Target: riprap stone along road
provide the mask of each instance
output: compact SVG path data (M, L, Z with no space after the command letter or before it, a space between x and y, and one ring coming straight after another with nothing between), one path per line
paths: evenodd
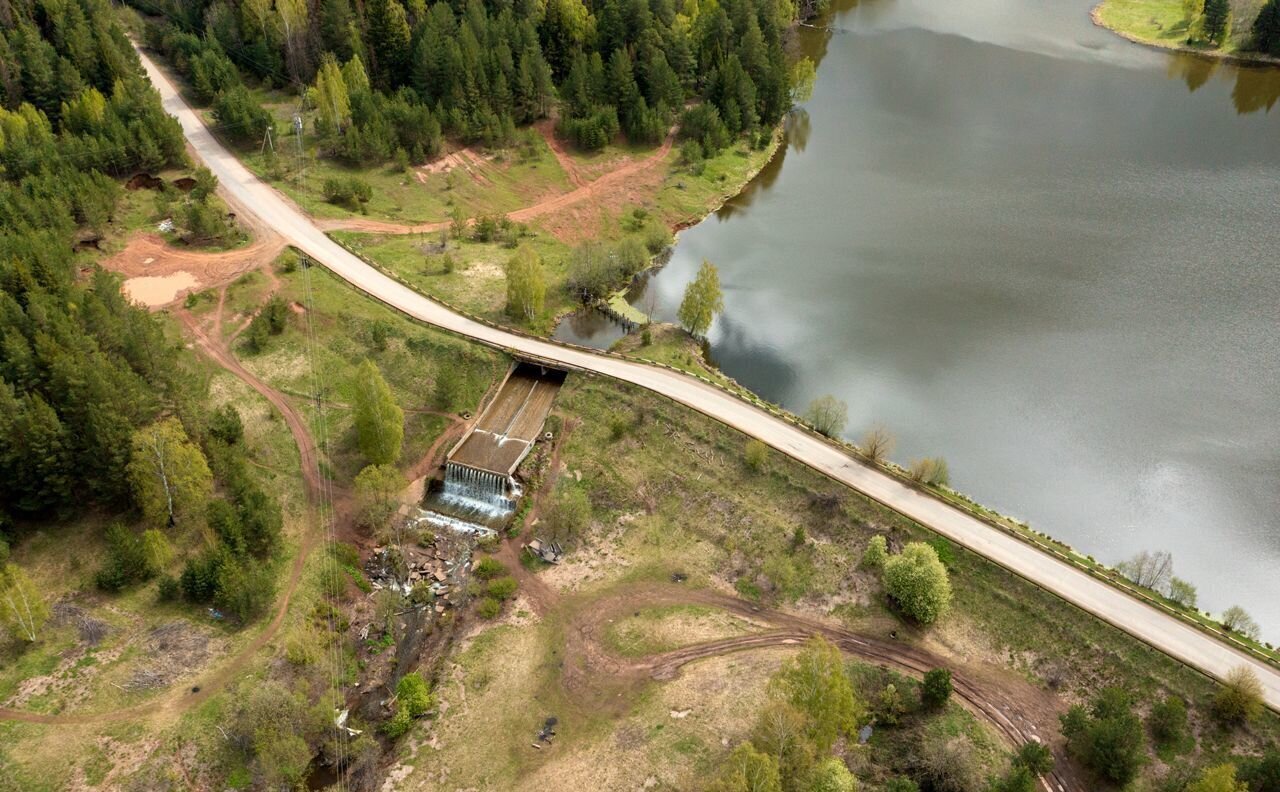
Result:
M598 355L500 330L466 318L382 274L327 237L307 216L251 173L215 139L196 112L187 105L168 78L141 52L144 67L162 97L165 108L179 120L190 144L241 210L251 212L291 243L357 289L421 321L476 340L521 354L612 377L662 394L760 440L1030 580L1173 657L1218 679L1242 664L1253 668L1262 682L1267 705L1280 711L1280 672L977 519L853 459L839 449L778 418L712 386L676 372L605 355Z

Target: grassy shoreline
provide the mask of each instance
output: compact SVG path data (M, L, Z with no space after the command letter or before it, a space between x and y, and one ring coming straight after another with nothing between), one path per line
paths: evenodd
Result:
M1132 43L1166 52L1186 54L1224 63L1246 66L1280 66L1280 58L1245 49L1249 38L1248 25L1234 25L1223 46L1218 48L1189 43L1188 36L1193 24L1186 16L1181 0L1103 0L1091 9L1090 18L1096 26L1106 29Z

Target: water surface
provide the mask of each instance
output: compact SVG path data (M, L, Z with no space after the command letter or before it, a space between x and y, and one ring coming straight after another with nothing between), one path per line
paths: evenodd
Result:
M898 437L897 460L940 454L949 461L955 487L1111 563L1144 548L1172 550L1177 574L1199 585L1202 608L1244 604L1273 640L1280 634L1280 328L1280 110L1280 72L1238 69L1146 50L1090 25L1087 4L1044 0L869 0L835 13L829 30L804 30L803 48L822 59L812 100L792 119L788 146L743 195L681 237L670 264L648 281L662 318L672 321L681 293L704 257L719 265L727 309L710 332L712 353L726 373L773 400L800 411L815 396L831 392L849 404L849 437L880 421Z

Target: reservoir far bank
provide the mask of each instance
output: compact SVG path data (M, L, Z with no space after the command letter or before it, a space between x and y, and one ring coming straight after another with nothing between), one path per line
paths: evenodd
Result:
M849 403L849 437L881 422L898 437L897 460L940 454L949 461L956 488L1111 563L1144 549L1172 551L1176 573L1199 586L1201 606L1216 611L1238 602L1255 615L1272 642L1280 635L1280 109L1280 70L1243 68L1146 50L1091 25L1087 3L969 0L943 6L921 0L870 0L836 9L826 28L801 30L801 47L821 62L812 99L790 120L786 147L742 195L681 236L670 262L636 289L635 305L657 305L657 318L672 321L682 292L704 257L719 265L727 309L709 333L712 355L725 372L762 395L800 412L815 397L829 392Z

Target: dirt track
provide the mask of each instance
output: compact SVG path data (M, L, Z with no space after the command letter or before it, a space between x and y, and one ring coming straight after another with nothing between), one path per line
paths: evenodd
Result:
M674 143L674 130L668 134L661 145L646 157L626 161L593 181L585 181L568 155L545 126L539 128L571 182L577 186L573 190L508 213L506 217L517 222L523 222L559 211L592 198L598 203L611 192L623 188L627 182L663 163ZM408 224L364 218L314 219L315 225L324 231L343 230L390 234L429 233L447 228L452 224L448 221L414 224Z
M765 608L727 594L675 584L642 583L625 586L574 611L566 624L562 683L570 697L587 708L622 711L634 700L627 693L653 680L672 680L686 664L710 657L763 648L800 645L814 636L821 636L838 646L845 654L919 679L932 668L951 668L955 696L966 709L996 729L1012 749L1032 739L1046 743L1055 754L1055 770L1041 783L1052 792L1089 792L1077 768L1065 753L1065 747L1058 734L1058 718L1064 708L1060 700L999 668L965 665L908 644L859 634L812 617ZM623 658L607 650L602 638L610 623L630 613L653 606L703 605L734 614L770 628L751 634L696 644L641 658ZM515 542L504 542L497 555L519 580L521 593L534 611L544 616L563 609L561 595L519 564Z
M307 528L271 621L246 645L207 676L195 681L200 690L192 694L187 686L172 690L157 700L131 707L102 713L68 714L55 715L0 708L0 719L45 724L83 724L115 722L147 717L162 713L177 714L201 703L232 680L254 654L274 638L282 624L300 580L306 559L320 542L321 533L315 529L319 519L318 508L322 492L322 483L315 444L307 429L306 423L287 398L244 369L225 347L210 337L188 311L180 310L176 314L193 335L201 351L267 399L283 417L298 447L308 500Z

